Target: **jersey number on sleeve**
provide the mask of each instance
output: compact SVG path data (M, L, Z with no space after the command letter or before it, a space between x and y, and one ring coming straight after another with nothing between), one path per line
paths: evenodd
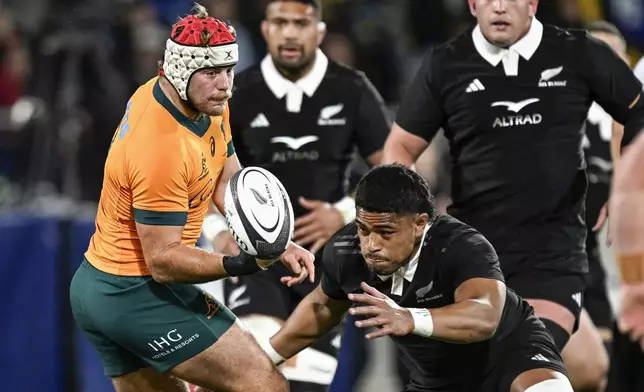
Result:
M121 140L129 130L130 126L129 125L129 118L130 110L132 103L131 99L127 104L124 116L123 116L122 120L113 137L111 144L115 141L115 140L118 135L118 139Z

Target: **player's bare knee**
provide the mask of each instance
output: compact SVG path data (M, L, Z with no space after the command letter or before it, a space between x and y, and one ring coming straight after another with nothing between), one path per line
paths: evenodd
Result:
M175 378L168 374L158 372L150 368L145 368L133 373L117 377L112 378L113 385L116 392L153 392L157 391L172 392L188 392L188 389L184 382Z
M245 371L246 377L237 379L235 385L230 388L231 391L240 392L259 392L268 391L287 392L290 390L288 381L276 366L275 367L267 356L263 355L249 367L253 372Z
M576 390L581 390L596 391L601 389L605 383L609 366L609 358L600 335L585 310L581 315L579 330L571 337L570 341L562 353L563 358L569 373L571 382Z
M590 366L579 366L571 365L573 366L566 365L570 376L570 380L576 391L602 391L606 383L607 369L602 372L600 371L595 372L594 368Z
M276 369L271 373L270 382L271 387L270 389L271 391L286 392L290 392L289 382L280 371ZM268 389L261 388L257 390L258 392L263 391Z
M594 356L590 355L583 357L580 355L564 355L564 361L569 373L570 379L576 390L583 390L594 391L599 390L605 383L608 371L608 360L605 355L598 354Z

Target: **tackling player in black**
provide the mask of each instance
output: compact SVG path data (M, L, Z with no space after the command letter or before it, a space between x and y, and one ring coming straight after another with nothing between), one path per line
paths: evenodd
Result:
M412 376L404 391L495 392L572 392L560 355L545 327L534 315L531 306L506 287L496 254L490 243L476 230L447 215L438 215L427 184L421 176L401 165L385 165L374 168L361 179L356 190L356 221L342 228L326 246L321 262L324 271L320 285L301 302L279 332L268 341L260 343L275 363L279 364L313 343L338 324L346 312L359 316L356 325L361 328L377 327L366 335L368 339L389 335L400 348Z
M236 75L233 97L229 102L232 139L240 161L244 166L260 166L270 171L280 179L293 202L295 218L294 241L318 254L330 237L343 226L354 219L355 209L349 188L350 166L356 149L369 165L380 163L382 149L391 125L382 99L363 73L329 60L318 47L325 36L325 26L321 19L321 6L318 0L271 0L266 9L266 17L261 26L269 54L259 63ZM269 337L277 331L297 305L318 283L286 287L279 282L286 272L280 268L272 268L252 279L240 278L227 280L224 284L225 303L249 328L257 337ZM325 391L335 374L337 348L340 340L338 334L331 334L281 368L294 391ZM239 252L220 215L207 218L219 222L218 233L205 226L204 230L212 238L215 249L231 253Z
M383 161L412 164L442 126L449 141L453 164L450 214L480 230L496 248L507 284L530 303L551 333L560 349L565 346L571 334L578 329L593 329L592 325L579 326L584 293L588 268L585 246L586 234L584 203L587 182L582 144L583 126L590 106L595 101L617 121L625 125L624 140L627 144L644 125L644 102L640 99L642 86L627 65L606 45L594 39L585 31L567 30L541 24L535 17L539 0L469 0L470 10L477 19L477 26L452 40L433 49L428 55L402 102L386 145ZM592 374L602 374L603 369L586 370ZM603 347L599 345L581 344L585 347ZM586 358L601 354L587 353Z

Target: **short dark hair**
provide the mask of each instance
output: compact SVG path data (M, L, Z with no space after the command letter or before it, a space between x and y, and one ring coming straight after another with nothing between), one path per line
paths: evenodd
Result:
M317 16L321 21L322 17L322 7L321 0L269 0L268 3L269 4L276 2L298 2L303 4L310 5L315 9Z
M620 39L625 46L627 46L627 42L623 35L618 28L614 24L604 20L600 20L588 24L586 28L589 33L603 33L613 35Z
M432 221L436 215L436 207L427 182L424 178L414 171L400 164L388 164L374 167L364 175L357 185L355 201L357 207L370 212L381 213L394 213L403 215L421 213L428 213Z

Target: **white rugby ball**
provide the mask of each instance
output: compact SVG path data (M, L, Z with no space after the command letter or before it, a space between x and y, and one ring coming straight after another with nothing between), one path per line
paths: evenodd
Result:
M234 174L227 185L224 198L225 215L229 229L240 249L249 254L261 259L274 259L283 253L292 237L294 225L294 218L292 205L287 193L279 180L271 173L263 168L250 166L243 169Z

